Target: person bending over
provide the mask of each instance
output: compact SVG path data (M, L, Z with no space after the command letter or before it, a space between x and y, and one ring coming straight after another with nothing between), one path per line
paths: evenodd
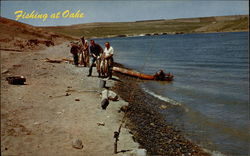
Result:
M90 40L90 52L91 60L90 65L89 72L88 76L91 76L92 74L92 69L94 65L95 61L96 62L98 55L99 57L102 52L103 54L103 48L98 44L96 44L94 40ZM100 77L100 72L99 75Z

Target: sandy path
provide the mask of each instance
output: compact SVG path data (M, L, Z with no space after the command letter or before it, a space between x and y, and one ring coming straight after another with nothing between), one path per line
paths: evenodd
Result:
M18 53L1 51L1 65L2 73L5 69L9 69L9 73L2 74L1 79L1 154L6 155L24 155L37 156L68 155L90 156L113 155L113 132L117 131L124 113L117 113L122 105L128 104L121 100L117 102L111 102L106 111L101 109L100 104L101 100L99 86L99 78L95 77L86 77L89 68L78 67L65 63L56 64L42 61L47 57L51 59L72 58L69 52L69 48L65 43L58 46L52 47L38 52L26 53ZM133 141L128 129L122 128L120 139L118 146L118 150L132 150L138 148L138 144ZM5 79L9 75L24 75L27 79L26 85L19 86L9 85ZM83 141L83 149L76 149L72 147L72 141L77 138ZM111 80L106 84L109 86L113 85L115 81ZM65 96L67 90L76 90L69 93L69 96ZM105 126L97 126L98 123L105 123ZM115 154L117 155L130 154L131 152ZM78 99L81 101L74 101Z

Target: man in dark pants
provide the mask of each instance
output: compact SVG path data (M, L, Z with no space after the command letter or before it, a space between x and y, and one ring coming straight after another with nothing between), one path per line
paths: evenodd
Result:
M70 52L72 53L74 61L74 65L77 66L78 66L78 62L79 60L78 56L79 48L77 44L75 43L71 43L71 48Z
M91 76L92 74L92 70L93 66L96 61L98 56L100 56L101 53L103 53L103 49L100 45L95 43L94 40L90 40L90 50L91 60L90 64L91 63L90 65L89 72L88 76ZM100 74L99 75L100 77Z
M84 35L82 38L81 36L80 46L79 44L80 50L80 65L84 65L84 67L89 66L89 46L87 40L84 39Z
M113 61L114 63L113 59L114 51L113 47L111 47L109 42L106 42L105 44L104 55L105 53L105 58L108 62L108 74L109 78L112 78L112 75Z

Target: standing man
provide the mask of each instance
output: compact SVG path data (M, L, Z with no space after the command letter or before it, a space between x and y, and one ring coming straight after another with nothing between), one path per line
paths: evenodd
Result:
M90 65L89 72L88 76L91 76L92 74L92 70L93 66L96 61L98 56L100 56L101 53L103 53L103 51L102 47L98 44L95 43L94 40L90 40L90 52L91 60L90 64L91 63ZM99 75L100 77L100 72Z
M83 67L89 66L89 46L87 40L84 39L84 35L81 39L80 48L80 64L83 65L85 66Z
M79 48L77 43L71 42L71 47L70 51L73 56L74 61L74 65L77 66L78 66L78 60L79 60L78 56Z
M112 78L112 71L114 59L113 61L114 50L113 47L111 47L109 42L106 42L105 45L104 53L105 55L105 59L107 60L108 64L108 74L109 78Z

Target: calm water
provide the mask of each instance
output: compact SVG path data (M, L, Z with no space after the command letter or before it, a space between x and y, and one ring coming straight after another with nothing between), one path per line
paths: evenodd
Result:
M244 32L238 33L191 34L153 36L101 39L95 41L103 45L104 41L110 41L115 50L115 61L142 72L150 74L153 74L160 69L174 74L175 78L173 82L169 83L165 83L150 81L141 84L141 87L147 92L163 100L170 102L175 106L169 110L160 111L166 116L166 121L172 123L184 131L188 137L205 148L213 151L217 151L227 155L247 155L249 150L249 140L250 136L249 129L249 86L248 77L249 71L248 62L249 58L248 51L248 33Z

